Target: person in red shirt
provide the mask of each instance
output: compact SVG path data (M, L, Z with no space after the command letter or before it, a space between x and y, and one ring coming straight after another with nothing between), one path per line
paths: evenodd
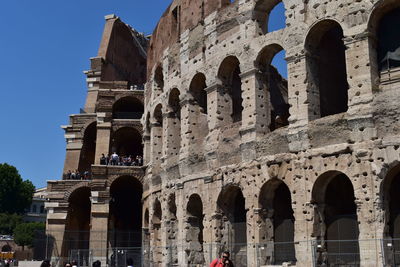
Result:
M234 267L233 263L232 262L229 258L230 257L230 253L227 251L226 251L222 253L221 258L213 260L210 265L210 267Z

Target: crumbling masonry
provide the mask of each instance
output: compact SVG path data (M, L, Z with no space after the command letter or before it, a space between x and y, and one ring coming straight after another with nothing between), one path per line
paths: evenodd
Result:
M88 91L85 113L71 116L71 125L66 126L67 151L64 171L75 169L92 171L92 179L87 181L66 180L49 182L48 231L55 238L53 257L67 258L73 250L90 250L93 258L112 265L115 248L139 248L143 266L205 266L223 250L230 250L236 266L292 265L297 266L331 266L345 264L352 266L396 266L400 264L400 108L400 0L334 0L322 2L318 0L174 0L164 14L149 41L113 16L107 16L106 25L98 56L91 59L91 70L87 72ZM99 166L101 154L114 153L144 155L144 166ZM272 9L283 2L285 8L286 28L269 32L268 18ZM273 57L283 49L286 54L288 74L286 81L271 64Z

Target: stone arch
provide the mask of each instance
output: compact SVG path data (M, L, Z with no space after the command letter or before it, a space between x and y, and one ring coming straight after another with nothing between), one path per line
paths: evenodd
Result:
M400 68L400 18L399 20L400 12L400 5L399 1L388 0L384 1L379 1L374 7L368 22L368 30L372 37L370 40L370 57L371 67L375 80L379 80L381 84L386 84L396 82L399 77L395 74Z
M333 20L323 20L316 23L309 31L305 43L308 90L309 114L309 120L311 120L319 118L344 112L348 110L348 88L345 50L343 30L340 24Z
M285 50L278 44L270 44L262 49L258 55L255 63L260 72L260 82L263 86L267 96L265 105L266 113L270 114L269 128L271 131L288 125L289 112L288 95L288 83L286 78L281 75L276 67L272 65L272 61L277 54Z
M91 165L94 164L95 158L96 147L97 131L97 122L92 122L85 128L82 141L82 146L80 154L78 169L80 173L84 173L86 171L90 171L91 169Z
M112 248L125 247L141 247L142 241L142 202L141 202L143 190L142 183L135 177L126 175L119 177L112 182L110 186L109 220L108 221L109 236L108 237L109 243Z
M89 249L90 232L91 210L91 187L82 185L73 190L68 196L68 206L62 250L62 253L64 256L68 256L71 250L78 249L85 250Z
M190 84L189 89L190 94L192 95L195 102L200 108L200 112L206 114L207 114L207 94L205 90L207 88L206 81L206 76L202 73L197 73L193 78Z
M260 234L260 238L266 245L266 249L262 252L267 254L262 258L265 260L264 264L269 265L280 265L286 262L296 262L296 256L294 242L294 224L295 220L290 191L287 185L280 179L273 178L266 182L261 188L258 201L260 209L260 217L261 221ZM270 245L271 241L274 245Z
M203 221L204 217L203 210L203 203L201 197L197 194L192 194L189 198L186 208L187 223L186 230L187 228L186 237L186 241L190 243L190 247L191 249L187 251L187 258L186 263L189 265L202 265L205 263L203 243L204 243L203 233L204 227Z
M238 185L230 184L223 188L218 197L217 202L217 213L221 214L220 222L221 250L229 250L236 266L247 266L247 255L246 251L247 243L247 213L244 195L241 188Z
M260 35L265 34L269 32L270 21L269 18L273 9L277 7L278 5L282 5L284 10L285 9L284 2L281 0L258 0L255 5L253 15L253 19L257 22L258 30L258 35Z
M143 104L138 98L130 96L126 96L126 97L121 98L115 102L112 109L113 119L135 119L139 120L142 117L144 110Z
M1 249L1 252L11 252L12 250L11 246L7 244L5 245L3 245Z
M74 185L67 190L64 195L64 199L67 203L68 202L71 195L74 191L80 188L85 187L90 187L90 183L88 181L84 181Z
M357 211L357 206L355 202L354 189L351 181L344 173L337 171L328 171L317 178L312 190L312 198L311 203L314 204L314 235L317 240L318 247L317 251L318 255L318 264L334 264L338 262L349 264L359 265L360 257L359 245L358 241L359 231Z
M395 266L400 265L400 163L397 163L397 165L392 166L388 172L382 183L381 188L381 193L380 193L382 200L383 208L385 212L384 216L385 220L384 233L383 239L384 238L385 259L388 266Z
M130 157L142 156L143 154L142 136L140 132L136 129L132 127L122 127L112 133L112 136L110 144L110 154L116 152L120 156L132 156Z
M227 107L223 108L225 109L227 114L223 114L230 116L233 122L241 121L243 108L242 103L243 102L241 88L242 87L240 73L241 75L240 63L237 57L233 56L229 56L224 59L220 65L218 72L218 78L221 82L224 88L224 93L227 97L225 102L226 102Z

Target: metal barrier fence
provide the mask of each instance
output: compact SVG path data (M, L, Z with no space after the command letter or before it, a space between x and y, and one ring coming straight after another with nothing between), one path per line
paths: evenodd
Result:
M77 261L79 267L90 267L95 260L101 260L102 266L117 267L126 267L127 262L133 261L133 266L151 267L166 266L178 266L199 267L209 266L210 262L224 251L230 251L232 260L236 267L252 266L257 267L291 265L304 266L305 262L307 266L363 266L368 262L369 266L396 266L400 266L400 239L345 240L314 240L295 242L277 242L269 241L261 243L234 243L229 240L221 240L221 242L205 243L196 242L174 243L167 239L168 246L150 245L150 236L146 233L141 234L124 232L115 233L115 231L92 233L89 238L88 232L70 232L63 232L64 242L56 243L60 233L37 233L33 248L34 260L51 259L53 266L62 266L67 262ZM119 236L119 240L114 239Z

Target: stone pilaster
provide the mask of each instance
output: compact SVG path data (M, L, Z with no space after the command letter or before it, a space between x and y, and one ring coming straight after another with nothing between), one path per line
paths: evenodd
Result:
M104 266L106 265L107 257L108 228L109 206L109 202L98 202L98 196L99 192L95 191L92 191L91 206L91 218L90 241L90 249L92 253L94 262L96 260L101 261Z
M110 147L111 123L109 122L102 122L98 120L97 125L97 132L95 158L95 164L98 165L100 164L100 159L102 154L106 155L111 153L114 151L110 151Z

